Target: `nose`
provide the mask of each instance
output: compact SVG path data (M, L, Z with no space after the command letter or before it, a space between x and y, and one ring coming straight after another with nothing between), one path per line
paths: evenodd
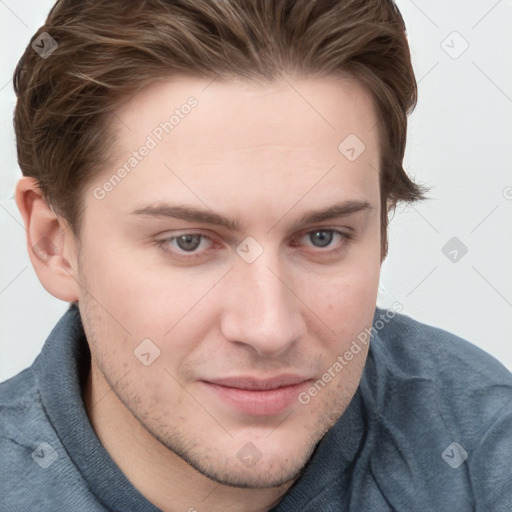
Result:
M262 255L255 261L249 264L241 260L236 263L224 284L226 300L221 319L221 331L228 341L244 344L250 347L262 357L276 357L286 352L305 332L305 323L302 317L300 307L301 303L293 289L293 284L279 265L276 258L272 258Z

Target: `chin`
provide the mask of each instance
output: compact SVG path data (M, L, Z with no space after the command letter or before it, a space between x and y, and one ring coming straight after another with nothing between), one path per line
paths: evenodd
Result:
M213 481L226 486L238 488L264 489L281 487L294 482L301 474L311 455L312 451L302 455L300 459L288 460L290 459L269 461L264 464L261 460L253 467L243 468L239 461L223 464L212 464L211 461L205 462L188 461L197 471Z
M268 440L262 437L258 440L251 441L251 436L245 436L244 440L233 438L226 442L220 443L204 439L199 442L192 443L174 438L160 439L161 443L200 473L215 482L230 487L260 489L280 487L292 483L299 477L310 458L318 441L316 432L299 439L295 436L281 432L281 436L271 435Z

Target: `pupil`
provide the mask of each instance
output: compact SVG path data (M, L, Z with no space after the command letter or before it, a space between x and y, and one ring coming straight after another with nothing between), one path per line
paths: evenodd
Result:
M333 237L333 233L330 231L317 231L313 233L312 232L311 239L315 246L322 247L328 246L331 242Z
M199 246L200 242L200 235L183 235L179 237L178 236L177 241L178 245L182 250L187 251L193 251Z

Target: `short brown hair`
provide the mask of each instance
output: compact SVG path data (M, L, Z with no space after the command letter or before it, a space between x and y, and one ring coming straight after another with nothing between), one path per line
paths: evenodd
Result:
M58 0L44 24L32 39L31 43L44 31L58 42L58 48L43 60L29 44L17 66L14 76L14 87L18 98L14 118L19 164L24 175L36 178L45 200L68 221L77 236L80 232L84 187L107 162L113 139L108 120L114 109L150 82L179 74L201 78L234 77L273 80L281 75L308 76L351 75L371 93L378 113L381 146L380 191L382 201L381 222L383 256L387 251L388 212L400 201L413 201L423 198L423 189L408 178L403 168L408 116L416 104L417 89L402 17L392 0L143 0L135 2L123 0Z

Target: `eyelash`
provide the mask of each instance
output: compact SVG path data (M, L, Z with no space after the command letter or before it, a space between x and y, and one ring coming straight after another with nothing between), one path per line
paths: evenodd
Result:
M331 233L334 235L339 235L341 239L337 247L333 249L322 250L322 248L318 248L314 252L318 254L327 255L334 254L342 250L346 244L353 240L353 236L352 235L333 228L318 228L306 232L297 237L300 239L313 233L322 231ZM159 249L163 250L165 252L170 252L171 243L181 237L187 235L196 236L200 236L203 240L207 240L215 244L215 240L211 237L203 233L193 232L184 232L180 234L172 236L156 242ZM210 248L207 249L201 252L196 252L192 251L188 252L178 248L178 250L184 251L179 253L173 253L173 257L189 260L196 258L203 257ZM294 248L300 244L293 244Z

